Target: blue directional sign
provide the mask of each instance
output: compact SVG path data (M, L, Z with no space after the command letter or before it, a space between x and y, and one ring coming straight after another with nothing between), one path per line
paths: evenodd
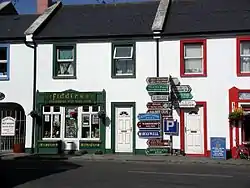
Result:
M149 139L150 138L161 138L161 133L159 129L157 130L151 130L153 129L149 130L148 129L144 130L139 130L138 132L138 136L141 138Z
M179 132L179 122L178 124L177 120L170 119L164 118L163 121L163 132L168 135L173 135L178 136Z
M137 116L140 121L160 121L161 119L161 115L158 113L142 113Z

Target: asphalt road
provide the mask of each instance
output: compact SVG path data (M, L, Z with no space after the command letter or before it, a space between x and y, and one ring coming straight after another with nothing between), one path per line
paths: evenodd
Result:
M17 160L18 161L9 160L5 161L0 161L1 176L0 181L0 187L7 188L13 187L22 188L79 188L124 188L175 188L225 188L250 188L250 168L246 167L218 165L179 164L128 163L116 162L89 162L79 161L71 162L52 160L53 161Z

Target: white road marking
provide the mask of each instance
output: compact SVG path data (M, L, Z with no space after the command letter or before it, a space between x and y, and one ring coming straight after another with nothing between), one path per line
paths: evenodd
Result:
M211 174L203 174L187 173L178 173L158 172L142 171L128 171L128 173L146 174L164 175L168 175L181 176L189 176L204 177L211 177L226 178L233 178L233 176L227 175L221 175L217 174L219 175Z

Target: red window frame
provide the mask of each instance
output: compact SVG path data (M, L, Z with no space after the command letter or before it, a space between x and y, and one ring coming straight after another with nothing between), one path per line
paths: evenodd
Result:
M181 40L180 43L180 76L183 77L207 77L207 50L206 39L193 39L189 40ZM196 44L198 43L203 45L203 73L199 74L186 74L185 71L184 51L185 44Z
M240 46L241 42L245 42L246 41L250 42L250 37L237 37L236 42L236 73L238 77L250 76L250 73L243 73L242 74L241 69L240 54L241 56L240 51Z

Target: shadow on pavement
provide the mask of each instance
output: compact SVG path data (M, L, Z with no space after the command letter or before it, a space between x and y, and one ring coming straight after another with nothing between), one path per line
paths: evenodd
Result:
M32 156L34 157L28 156L30 157L24 157L11 160L0 160L0 168L1 172L0 179L1 186L0 187L7 188L11 188L25 183L34 180L47 176L54 174L63 172L78 168L81 166L72 163L65 160L65 158L55 157L38 157Z

